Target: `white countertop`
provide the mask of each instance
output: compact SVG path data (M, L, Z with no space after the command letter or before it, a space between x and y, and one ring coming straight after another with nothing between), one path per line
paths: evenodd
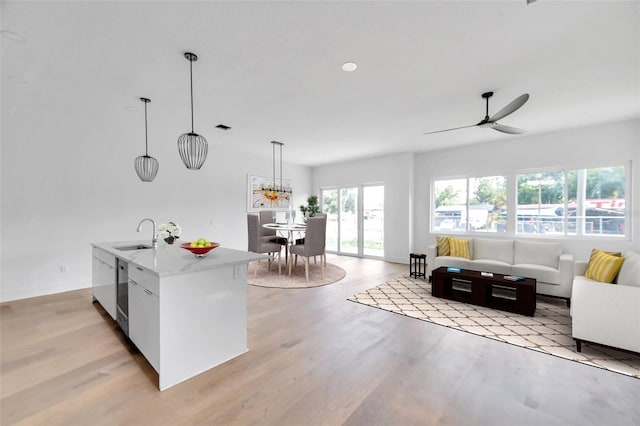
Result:
M97 243L90 244L130 263L137 265L154 273L161 277L219 268L239 264L244 264L255 260L266 259L266 255L220 247L215 248L203 257L197 257L187 250L181 248L178 242L170 246L159 240L157 249L148 249L124 251L119 250L114 247L138 245L150 245L150 241L146 240L128 241Z

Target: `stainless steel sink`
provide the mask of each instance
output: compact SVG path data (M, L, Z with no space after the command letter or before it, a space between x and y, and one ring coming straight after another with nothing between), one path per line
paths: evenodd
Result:
M124 251L141 250L154 248L152 246L142 245L143 244L139 244L137 245L125 246L115 247L117 250Z

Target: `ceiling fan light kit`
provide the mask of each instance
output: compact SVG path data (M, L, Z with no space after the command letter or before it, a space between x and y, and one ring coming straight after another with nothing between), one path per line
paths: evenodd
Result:
M197 61L198 57L193 53L187 51L184 55L189 62L190 66L191 107L191 132L183 134L179 137L177 143L180 156L187 169L194 170L200 169L204 163L206 159L208 151L208 143L205 138L194 131L193 108L193 89L192 66L193 62Z
M524 94L518 97L504 107L495 114L490 117L489 114L489 100L493 95L494 93L490 91L482 94L482 98L486 100L486 109L485 116L479 123L465 126L458 127L435 131L423 133L425 135L439 133L466 128L475 127L489 128L503 133L512 134L520 134L525 133L525 130L510 126L508 126L497 123L497 121L515 112L527 102L529 98L529 94Z
M147 120L147 105L151 100L147 98L139 98L145 104L145 155L137 157L134 162L134 168L140 179L144 182L152 182L156 176L159 169L159 164L157 159L148 155L148 143Z

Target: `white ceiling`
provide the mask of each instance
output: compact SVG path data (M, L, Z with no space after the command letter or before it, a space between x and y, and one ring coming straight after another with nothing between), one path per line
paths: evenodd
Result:
M143 150L143 106L138 97L151 97L149 108L150 153L169 147L174 150L178 135L190 130L189 101L189 64L182 54L190 50L200 57L194 64L195 131L207 137L212 153L218 145L271 156L271 139L285 143L285 161L309 166L397 152L418 152L516 137L477 127L425 137L424 132L478 123L484 116L483 92L493 90L490 115L524 92L532 95L528 103L500 123L526 129L532 134L640 117L640 1L566 1L540 0L527 6L525 0L498 1L341 2L149 2L46 2L2 1L2 30L18 33L26 39L21 43L2 37L2 95L4 143L10 143L18 132L46 123L61 135L74 136L109 132L131 136L129 140L113 140L113 144L130 144L133 153ZM359 64L353 73L342 72L341 65L349 60ZM219 122L233 127L225 132L214 128Z

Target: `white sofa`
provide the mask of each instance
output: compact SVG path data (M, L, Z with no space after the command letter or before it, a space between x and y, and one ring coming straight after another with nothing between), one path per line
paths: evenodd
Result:
M572 322L572 336L576 342L577 351L581 352L581 341L596 343L640 353L640 254L632 251L624 253L625 260L618 275L616 284L608 284L595 281L584 276L588 262L579 261L575 262L575 275L573 280L571 312Z
M469 242L470 259L448 256L438 256L436 245L429 246L427 253L428 275L435 269L442 266L451 266L474 270L529 277L537 279L536 293L565 298L570 305L571 289L573 274L573 255L562 253L562 246L558 243L535 242L531 241L507 239L466 238Z

